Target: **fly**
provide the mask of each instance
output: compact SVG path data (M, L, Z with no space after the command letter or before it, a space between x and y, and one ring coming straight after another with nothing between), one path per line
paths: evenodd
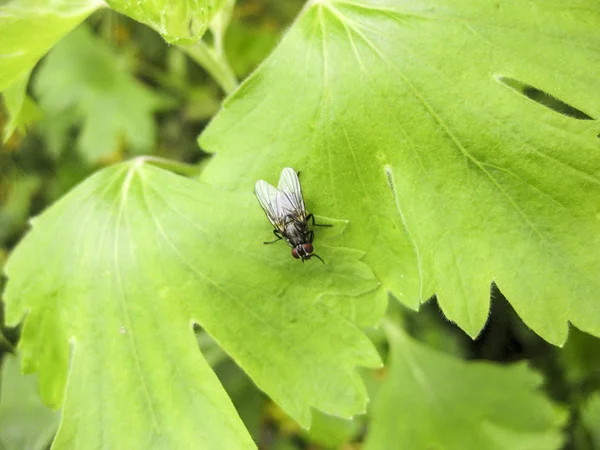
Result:
M262 180L257 181L255 188L255 194L268 219L274 228L273 232L278 239L264 244L270 244L283 239L292 247L292 256L304 262L314 256L324 263L323 259L313 252L314 231L309 228L309 221L315 226L332 226L315 224L314 215L306 213L304 201L298 175L293 169L288 167L282 170L277 188Z

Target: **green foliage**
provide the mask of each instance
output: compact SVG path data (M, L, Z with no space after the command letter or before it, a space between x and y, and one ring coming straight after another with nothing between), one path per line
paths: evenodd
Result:
M113 9L126 15L156 30L168 43L191 43L200 39L208 27L210 22L226 0L183 0L175 2L167 0L143 0L133 2L129 0L108 0L107 2Z
M569 384L580 388L578 392L573 393L579 400L592 390L600 389L600 340L580 331L575 328L571 328L568 342L558 356L558 359L564 369L564 377L568 380Z
M0 403L0 448L45 446L56 429L56 414L28 422L23 411L49 412L37 403L31 377L21 377L7 353L19 348L25 372L37 372L43 401L62 410L62 421L53 448L316 448L540 448L593 448L597 439L600 340L572 327L564 350L551 346L565 342L568 323L600 336L598 259L599 137L600 10L595 1L549 2L350 0L238 0L165 1L107 2L135 22L107 9L61 40L36 69L32 66L63 36L104 3L31 0L14 0L0 6L0 83L6 114L0 114L6 144L0 151L0 267L9 255L5 300L7 327L0 307L0 357L6 357ZM332 227L315 229L315 250L327 263L294 261L284 243L264 246L272 231L251 191L258 178L274 183L285 165L300 170L307 209ZM413 309L437 294L417 315L391 303L384 329L376 328L385 312L389 294ZM212 158L197 148L196 137L221 104L221 92L232 93L199 141ZM139 157L107 168L101 166L143 152L165 157ZM53 205L54 200L95 170L94 174ZM238 90L237 78L245 76L266 59ZM388 367L368 371L381 363L378 353L388 357ZM41 213L23 240L28 219ZM42 429L38 443L14 440L29 439ZM27 394L15 395L24 379ZM402 330L392 319L401 316Z
M31 202L31 198L40 185L40 181L37 177L31 176L26 177L22 177L13 183L12 190L7 199L0 209L0 245L3 245L19 231L23 231L24 225L28 217Z
M265 233L264 221L251 192L233 195L145 164L142 158L98 172L35 220L33 229L14 251L6 267L9 282L5 295L7 324L16 324L28 310L21 342L25 371L40 371L41 394L49 404L60 405L65 397L63 420L55 445L59 447L75 442L102 442L130 448L138 442L179 448L197 439L207 448L243 448L252 444L221 386L196 347L191 324L197 321L260 387L302 425L309 426L311 406L345 418L364 411L367 395L354 366L377 366L380 359L367 338L356 327L325 304L321 297L356 295L373 289L377 283L368 267L358 261L362 253L342 248L322 248L337 263L323 266L291 264L289 253L247 237ZM70 375L66 383L70 341Z
M589 56L599 48L600 13L597 2L583 1L587 6L572 10L567 3L527 2L512 3L451 1L443 5L430 1L406 4L395 0L381 2L333 0L310 2L273 54L224 104L224 108L200 138L202 147L218 154L202 176L207 182L239 189L287 164L302 169L309 184L320 186L321 195L311 198L313 211L351 221L344 239L348 246L367 251L364 261L372 267L385 288L412 309L435 293L445 314L473 337L479 333L489 315L490 281L494 280L526 324L551 343L563 344L567 336L567 320L589 333L600 335L600 317L595 292L600 291L600 261L591 249L599 246L598 210L600 162L596 123L564 116L533 101L504 85L498 77L509 76L525 80L594 116L600 117L600 59Z
M64 136L74 124L81 124L81 134L78 141L79 150L86 159L93 162L117 152L123 146L135 154L152 152L155 141L155 126L152 113L164 103L158 95L141 84L126 70L112 48L104 41L92 35L87 26L80 26L58 44L41 64L33 85L33 89L45 114L49 117L61 116L66 118L61 127L45 126L55 142L64 142ZM63 145L58 144L54 150L55 154L63 150Z
M596 393L588 401L583 410L583 421L589 431L591 439L593 444L593 448L600 448L600 393Z
M25 72L3 92L4 104L9 115L10 119L4 128L2 139L5 144L16 130L24 134L26 125L40 118L40 113L36 105L30 97L26 93L27 86L30 75L30 71Z
M101 5L95 1L41 0L13 0L0 5L0 54L2 58L2 68L0 72L0 93L25 73L29 72L38 60L61 38L87 17L93 11Z
M358 433L365 417L361 417L351 420L323 414L324 413L316 413L309 433L309 438L315 442L327 448L335 449L341 447L346 443L352 440Z
M57 429L60 417L58 412L52 411L42 404L38 394L37 376L20 374L20 360L13 356L5 356L2 365L0 389L0 447L4 450L43 450L47 448Z
M396 448L417 449L464 449L467 441L468 448L503 449L559 449L563 440L559 428L565 424L566 414L547 400L539 390L542 380L540 376L532 371L523 363L505 367L483 362L465 362L431 349L411 339L402 330L389 321L386 328L390 346L390 354L386 379L374 402L370 431L366 441L365 450Z

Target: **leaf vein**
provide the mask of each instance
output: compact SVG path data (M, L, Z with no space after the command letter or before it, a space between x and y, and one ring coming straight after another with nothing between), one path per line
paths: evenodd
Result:
M119 208L117 214L115 225L115 230L113 256L115 267L115 275L117 286L117 294L125 320L127 324L127 329L132 331L126 333L134 355L134 364L139 377L146 401L147 401L152 419L153 426L158 434L160 431L154 405L152 401L140 362L140 355L134 335L134 331L124 290L121 269L119 262L119 251L121 226L130 189L133 178L139 167L144 162L140 159L133 164L129 169L119 197Z

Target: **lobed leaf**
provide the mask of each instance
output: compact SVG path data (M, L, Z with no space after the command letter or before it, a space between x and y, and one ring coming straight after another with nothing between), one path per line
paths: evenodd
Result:
M395 0L310 0L278 48L226 103L200 139L201 146L217 155L202 176L207 183L239 188L288 164L302 171L307 182L322 188L312 199L315 213L349 220L346 245L367 251L364 261L373 268L383 287L412 309L436 294L444 314L472 336L477 336L488 317L491 281L495 282L527 325L548 341L561 345L567 337L568 321L600 337L597 293L600 289L600 260L592 250L600 245L598 218L600 191L600 146L598 122L580 118L600 118L600 8L594 0L570 2L433 0L410 2ZM534 101L523 92L547 92L584 113L573 118L547 106L553 102Z
M404 331L392 323L386 323L386 330L390 345L390 354L386 378L374 401L369 434L366 439L365 450L389 448L430 449L456 449L473 448L526 450L531 449L560 449L563 441L561 430L567 419L567 414L549 401L539 390L543 379L522 363L505 367L485 362L466 362L431 349L407 336Z
M365 411L366 391L354 366L378 366L379 357L368 339L357 327L324 302L326 296L359 295L378 286L371 271L359 260L361 252L323 245L321 254L343 264L299 263L291 258L288 247L261 244L269 229L250 188L240 194L228 193L149 165L141 158L97 172L34 221L33 228L12 254L7 264L6 321L15 324L27 313L21 340L24 369L39 372L42 396L56 407L63 403L63 421L54 446L60 448L102 442L104 446L124 448L145 447L185 448L195 441L202 448L247 448L253 445L224 390L197 347L192 324L199 323L251 378L300 424L309 426L311 406L331 414L347 417Z
M135 154L151 152L155 142L155 126L153 113L165 103L157 94L135 79L132 74L124 70L116 52L103 40L93 35L87 26L81 25L55 47L41 64L33 82L33 89L46 115L45 128L52 141L63 141L60 135L68 135L71 131L67 125L81 124L81 131L77 145L83 157L89 161L96 162L101 159L107 159L123 147ZM64 148L54 148L56 153Z

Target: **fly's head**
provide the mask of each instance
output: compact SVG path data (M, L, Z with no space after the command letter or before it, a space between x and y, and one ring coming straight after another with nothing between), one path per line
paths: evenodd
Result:
M303 261L308 260L313 256L320 260L323 264L324 263L323 259L317 255L313 253L314 249L312 243L306 243L300 244L292 248L292 256L297 259L301 259Z
M310 259L314 250L312 244L310 243L303 243L305 244L300 244L292 248L292 256L297 259L302 259L303 261L306 259Z

